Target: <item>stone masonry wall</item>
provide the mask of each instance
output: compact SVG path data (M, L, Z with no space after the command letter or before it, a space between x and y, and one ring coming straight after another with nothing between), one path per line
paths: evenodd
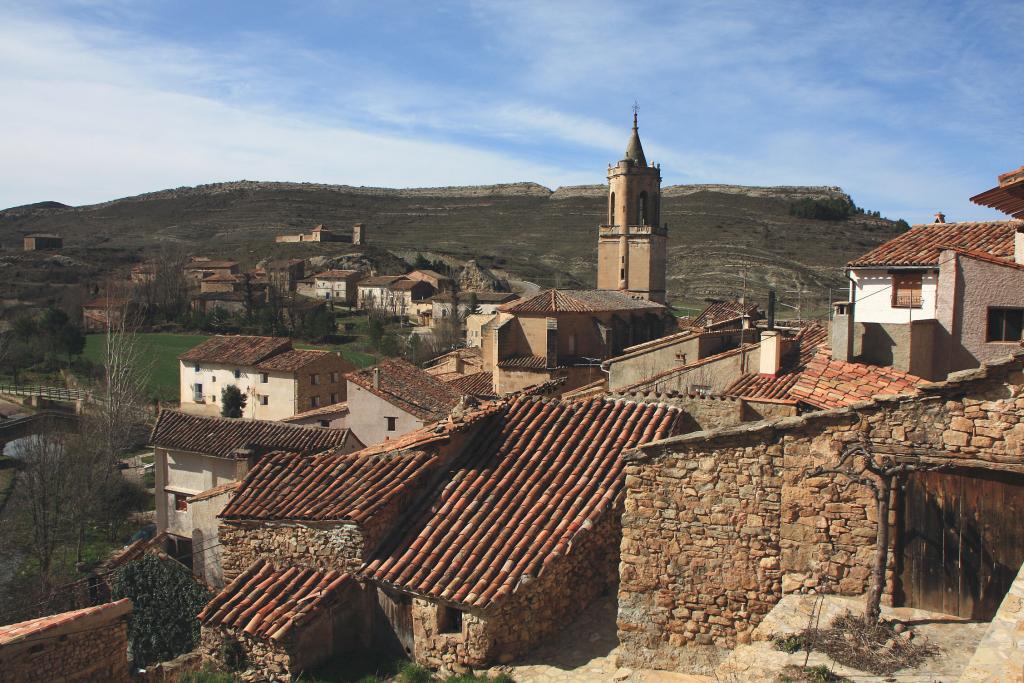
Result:
M53 638L43 636L37 643L29 642L0 648L0 683L50 683L54 681L101 681L113 683L130 683L127 655L127 627L125 619L121 619L114 623L97 628Z
M999 366L958 373L945 382L927 384L923 396L882 399L848 408L677 437L644 447L628 456L619 597L619 631L626 665L705 670L715 657L714 646L730 647L749 638L750 632L784 592L810 590L859 595L866 590L876 531L875 503L868 488L831 477L808 478L805 473L819 465L834 466L845 444L867 441L877 455L915 458L927 463L1024 472L1024 375L1020 358ZM894 586L891 561L887 590Z
M199 649L204 659L215 661L223 665L226 651L235 651L242 655L244 662L240 670L233 672L240 680L253 683L265 681L280 682L292 681L292 673L297 673L293 665L293 660L286 647L280 644L251 637L243 632L218 628L202 627Z
M257 523L222 520L219 531L223 552L222 557L224 579L228 583L259 559L266 559L275 564L284 564L323 570L332 569L354 571L362 564L364 551L364 539L359 528L351 524L333 524L317 525L293 523Z
M621 504L609 511L591 528L580 535L565 555L553 558L537 578L521 583L515 592L498 600L494 607L480 612L464 612L462 633L440 633L438 627L438 606L435 602L418 599L413 602L413 622L416 661L430 667L454 670L509 662L532 649L563 629L595 598L616 585L618 551L621 535Z
M613 393L613 397L640 402L657 402L679 408L685 414L681 417L680 433L714 429L738 424L743 421L744 403L739 399L717 396L706 396L675 392L649 392Z

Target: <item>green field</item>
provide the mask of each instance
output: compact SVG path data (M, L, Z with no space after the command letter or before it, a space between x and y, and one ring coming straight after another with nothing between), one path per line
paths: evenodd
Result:
M208 338L210 335L149 333L138 335L142 350L142 354L148 373L148 386L152 395L164 401L173 401L179 398L179 369L178 356ZM104 343L104 334L87 335L86 347L82 355L87 359L97 363L102 363Z
M196 334L142 333L138 335L142 348L142 357L147 365L148 375L148 387L152 395L163 401L176 401L179 397L179 367L178 356L207 339L211 335ZM354 344L342 345L316 345L305 343L295 343L296 348L329 350L337 352L358 367L366 367L376 362L376 356L353 348ZM87 339L83 357L96 363L102 363L104 338L103 334L90 334Z

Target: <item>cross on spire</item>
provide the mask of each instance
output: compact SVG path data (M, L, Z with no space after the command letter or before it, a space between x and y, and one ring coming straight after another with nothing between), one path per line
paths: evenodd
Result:
M633 127L637 129L638 121L637 123L639 107L638 104L635 100L632 107L633 115Z

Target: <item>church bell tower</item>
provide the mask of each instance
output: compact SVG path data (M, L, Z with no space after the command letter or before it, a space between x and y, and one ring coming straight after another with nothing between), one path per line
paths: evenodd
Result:
M660 198L661 183L660 166L647 164L638 133L637 109L634 105L633 127L624 158L608 168L609 194L606 224L601 225L599 229L597 288L601 290L616 290L664 304L666 297L666 258L667 226L660 223Z

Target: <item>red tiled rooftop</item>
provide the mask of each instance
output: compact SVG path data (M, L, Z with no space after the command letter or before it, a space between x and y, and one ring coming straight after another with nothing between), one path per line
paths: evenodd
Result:
M356 276L360 275L360 271L354 270L341 270L335 269L322 272L314 275L313 279L332 280L346 280Z
M474 607L484 607L514 591L528 577L537 577L551 560L567 553L576 538L611 510L624 488L624 463L620 454L628 448L672 435L680 411L664 405L598 400L571 403L517 398L503 405L494 422L485 422L447 468L449 473L436 492L413 512L395 535L377 551L362 572L369 578L404 591Z
M0 646L4 646L38 637L55 637L68 628L74 626L74 630L86 630L90 624L97 628L115 619L130 613L132 609L131 599L123 599L118 601L24 621L7 625L0 626Z
M376 366L351 373L347 376L350 381L417 418L428 421L434 421L445 417L460 398L461 394L447 384L405 360L397 358L391 358L383 361ZM375 387L374 370L379 370L379 384Z
M704 328L741 319L745 314L756 319L758 304L746 304L735 301L715 301L708 306L695 318L689 322L689 326L695 328Z
M639 310L653 312L663 311L665 307L661 304L615 291L597 290L562 290L550 289L528 297L499 306L500 310L511 313L600 312L626 311Z
M292 630L335 603L340 588L351 579L351 575L334 570L322 571L292 567L278 569L265 560L259 560L209 601L197 618L204 626L236 629L259 639L280 641L289 635Z
M383 275L365 278L358 283L358 288L374 288L387 287L397 281L400 280L406 279L404 275Z
M239 482L233 481L210 488L189 497L188 502L193 503L210 499L223 494L235 491L239 486Z
M291 349L291 340L287 338L277 337L234 335L216 335L178 356L179 360L190 362L199 362L251 366L273 355Z
M221 457L232 457L236 449L252 446L266 450L284 450L292 452L312 454L345 445L348 438L348 430L339 430L289 424L278 422L193 415L166 409L161 411L148 443L154 446Z
M497 364L499 368L508 369L535 370L544 370L549 369L547 358L542 356L526 355L513 355L499 360Z
M301 349L293 349L272 356L258 363L255 367L260 370L286 372L294 372L312 363L321 361L329 356L333 356L338 367L337 371L343 374L356 369L355 365L343 359L333 352L319 350Z
M986 253L992 256L1013 260L1014 233L1022 221L991 221L985 222L940 223L919 225L849 262L846 267L889 266L937 266L942 248L963 249Z
M800 373L815 356L819 347L826 343L827 331L823 326L815 324L801 329L796 336L793 347L782 359L780 373L774 376L749 373L743 375L723 391L722 395L753 399L790 399L789 392L800 377Z
M820 409L838 408L869 399L877 395L918 394L917 384L923 379L891 367L876 366L859 363L851 363L832 359L829 347L823 346L808 364L789 393L794 398Z
M185 269L191 270L220 269L231 268L237 266L237 262L229 260L214 260L194 260L185 265Z
M349 411L347 402L338 402L340 403L331 404L307 410L286 418L279 420L282 422L295 422L300 421L314 417L343 414L348 414Z
M495 395L493 384L493 373L488 371L462 375L446 381L454 390L463 395L468 395L482 397L491 397Z

